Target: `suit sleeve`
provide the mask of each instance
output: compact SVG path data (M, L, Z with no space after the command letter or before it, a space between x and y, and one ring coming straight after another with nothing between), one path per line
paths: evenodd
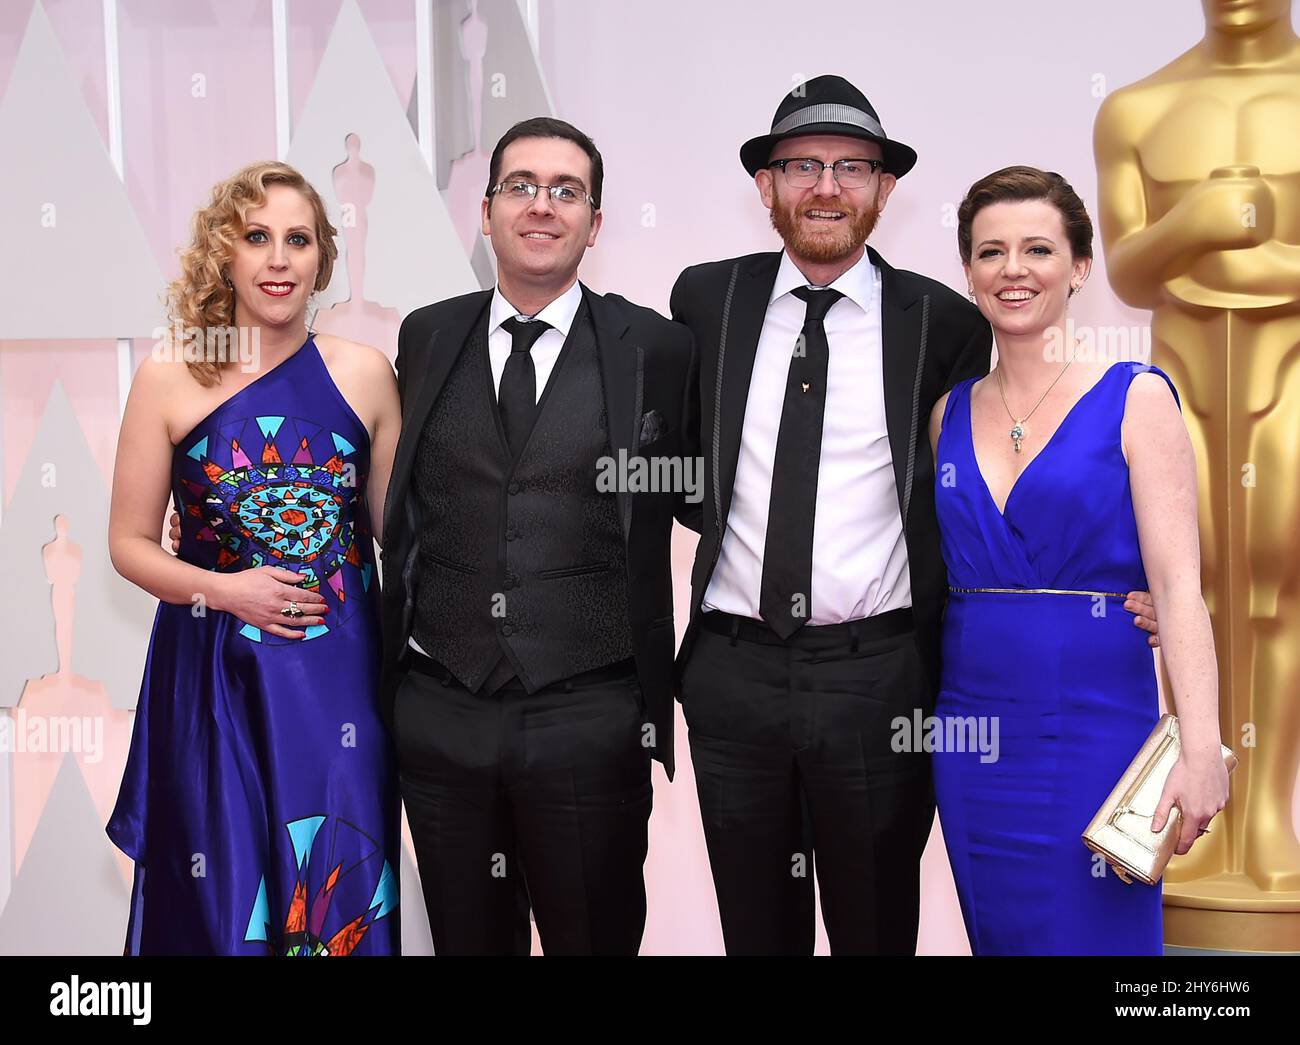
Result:
M977 319L969 336L958 355L950 372L945 378L943 389L945 393L949 391L958 383L968 378L981 378L987 375L990 369L992 342L992 331L990 325L980 315Z
M685 286L690 269L688 268L681 273L675 282L670 295L670 319L688 326L690 322L683 316L686 294Z
M399 393L399 408L401 416L405 418L407 411L407 379L412 363L410 346L411 342L411 329L416 321L412 313L404 319L399 329L397 354L394 361ZM380 555L382 561L385 557L389 542L388 528L393 508L393 489L397 479L397 473L395 469L390 475L388 488L385 495L384 530L380 542L381 546Z
M682 473L692 475L698 484L693 492L683 489L677 493L674 506L674 515L680 523L698 533L702 532L705 479L700 442L699 356L693 333L684 326L680 326L689 347L689 362L685 377L681 412L682 424L681 451L685 461L693 463L689 470Z
M406 400L406 376L409 365L409 354L406 350L409 326L412 321L412 317L408 315L402 322L399 329L397 353L394 364L396 370L399 393L399 400L404 409Z
M685 377L681 410L682 428L681 451L685 460L695 462L689 474L695 476L700 487L694 492L699 496L693 501L688 499L688 491L679 491L675 499L674 515L681 524L699 534L703 529L703 498L705 490L703 459L701 455L700 425L699 347L684 313L688 268L678 277L670 296L670 313L673 321L683 333L689 344L689 363Z

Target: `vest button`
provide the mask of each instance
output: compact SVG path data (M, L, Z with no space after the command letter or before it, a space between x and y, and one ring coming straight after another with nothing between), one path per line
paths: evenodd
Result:
M508 492L510 495L514 495L518 493L520 489L520 483L517 481L511 481L508 485Z
M513 634L513 630L512 626L507 623L502 625L501 632L504 636L508 637Z
M518 586L517 580L513 577L507 577L503 583L504 590L512 590Z
M512 529L507 531L506 536L506 541L512 541L517 540L518 536L517 532Z

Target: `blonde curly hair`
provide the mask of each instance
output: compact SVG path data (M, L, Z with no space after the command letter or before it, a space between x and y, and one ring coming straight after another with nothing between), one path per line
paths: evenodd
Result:
M328 286L338 251L335 239L337 231L329 220L324 203L315 188L294 168L281 162L267 161L248 165L213 187L210 202L193 216L191 243L180 252L180 275L167 287L168 313L173 325L204 330L231 326L234 316L234 291L226 282L226 269L234 255L236 241L246 230L246 213L265 204L268 186L278 183L295 189L305 197L313 209L320 256L314 288L318 292ZM206 388L218 382L226 363L211 359L195 360L185 360L195 379Z

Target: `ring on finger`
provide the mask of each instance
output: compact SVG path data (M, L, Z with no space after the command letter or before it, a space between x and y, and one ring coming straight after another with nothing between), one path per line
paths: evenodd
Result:
M281 615L287 618L294 619L300 618L305 615L302 610L298 607L296 601L290 601L287 606L280 611Z

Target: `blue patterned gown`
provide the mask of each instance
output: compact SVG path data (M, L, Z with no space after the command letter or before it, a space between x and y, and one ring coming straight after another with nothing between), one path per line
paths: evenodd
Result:
M1147 589L1120 432L1128 389L1135 374L1157 368L1123 361L1112 366L1072 409L1044 448L1021 474L1000 514L979 471L972 447L969 380L954 387L947 401L937 450L936 503L949 584L954 588L1052 589L1113 594L950 593L942 630L942 683L935 713L956 750L935 751L934 770L940 820L972 950L977 954L1160 954L1162 938L1160 885L1125 884L1083 845L1082 832L1145 740L1159 716L1152 651L1123 604L1125 592ZM984 715L988 739L998 724L997 760L970 749L973 732L962 723Z
M310 336L301 349L224 402L185 436L173 453L173 495L182 520L180 559L226 573L268 565L294 570L327 601L326 622L299 640L281 639L223 612L187 605L158 605L126 769L107 834L136 863L126 947L129 954L337 955L399 953L398 890L399 804L394 762L377 703L379 651L378 587L365 491L369 462L368 432L342 397Z

